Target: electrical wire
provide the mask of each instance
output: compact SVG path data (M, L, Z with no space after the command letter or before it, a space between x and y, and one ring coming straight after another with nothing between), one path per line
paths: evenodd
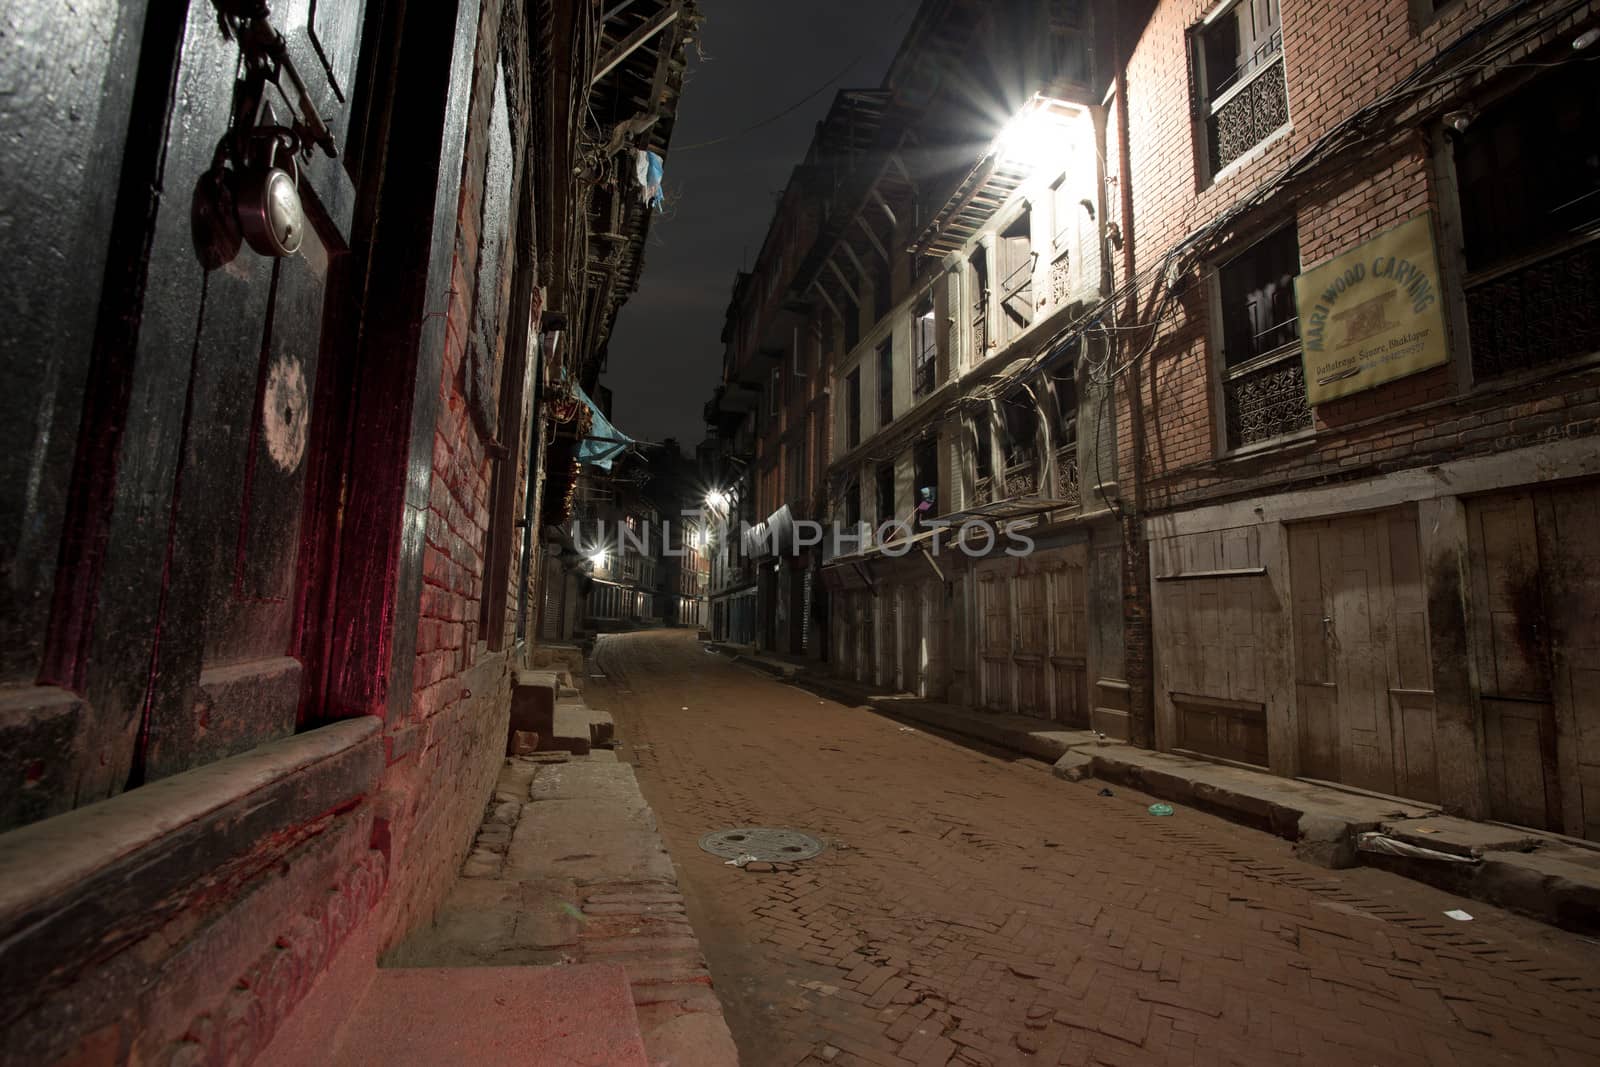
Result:
M731 142L783 119L818 96L839 81L852 70L874 49L869 45L856 54L845 66L800 99L763 119L733 133L688 145L674 146L672 152L677 153L701 149ZM896 24L917 1L913 1L902 6L890 24ZM874 36L869 34L864 39L875 40Z

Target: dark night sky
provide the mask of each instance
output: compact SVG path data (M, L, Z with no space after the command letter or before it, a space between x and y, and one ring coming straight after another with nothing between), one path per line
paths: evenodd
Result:
M702 408L720 378L722 318L736 271L752 264L779 195L838 89L878 85L916 9L916 0L809 0L801 6L776 0L703 0L699 51L690 45L688 75L665 168L666 211L652 225L640 288L620 312L602 382L612 389L616 427L637 439L658 441L675 435L689 451L705 436ZM815 91L842 69L845 73L792 112L742 136L700 149L686 147L731 135L770 118Z

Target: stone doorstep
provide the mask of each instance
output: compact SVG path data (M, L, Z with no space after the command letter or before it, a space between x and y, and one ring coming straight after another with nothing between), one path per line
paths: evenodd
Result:
M982 741L1051 763L1056 776L1072 782L1091 777L1117 783L1293 841L1298 858L1331 869L1370 865L1585 934L1600 934L1600 849L1555 835L1443 816L1435 806L1358 793L1195 758L1137 748L1086 730L1056 730L1028 717L982 712L920 699L909 694L887 695L857 682L806 673L801 685L837 700ZM1393 857L1356 849L1360 833L1378 831L1412 845L1472 861L1464 864L1449 858ZM740 654L736 663L759 658Z
M646 1067L649 1063L625 968L614 964L592 963L557 967L437 967L380 969L342 1028L329 1063L337 1067L385 1067L396 1063L439 1064L471 1063L478 1067L527 1064L531 1050L537 1050L538 1062L612 1064L622 1067Z

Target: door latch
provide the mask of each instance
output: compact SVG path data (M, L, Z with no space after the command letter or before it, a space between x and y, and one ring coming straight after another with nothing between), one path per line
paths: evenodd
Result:
M286 39L270 22L270 6L263 0L212 0L224 36L237 41L245 60L247 79L258 84L264 80L284 90L283 79L287 75L299 113L293 129L302 145L318 145L331 158L339 158L335 139L313 103L310 93L289 55Z

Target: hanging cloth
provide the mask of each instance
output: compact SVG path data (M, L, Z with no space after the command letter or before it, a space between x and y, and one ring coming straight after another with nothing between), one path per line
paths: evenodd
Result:
M664 199L662 187L664 166L663 158L654 152L647 150L635 150L635 176L641 188L641 200L647 207L662 208Z

